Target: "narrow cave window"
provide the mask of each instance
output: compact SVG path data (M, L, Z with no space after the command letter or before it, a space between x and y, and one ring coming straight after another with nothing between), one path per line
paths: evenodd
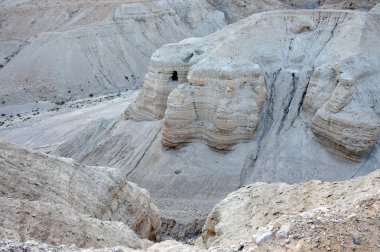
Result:
M177 71L174 71L172 77L172 81L178 81L178 75Z

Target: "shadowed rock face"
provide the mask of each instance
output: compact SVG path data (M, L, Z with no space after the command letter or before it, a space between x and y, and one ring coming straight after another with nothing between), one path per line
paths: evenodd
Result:
M144 87L134 106L126 110L126 115L135 114L135 118L144 119L162 118L165 112L163 123L162 141L165 146L172 147L195 140L199 140L217 149L228 149L234 144L251 139L259 132L259 139L281 134L295 124L303 114L307 117L307 126L327 148L341 158L358 162L366 156L377 141L379 129L378 84L375 79L380 75L378 59L380 52L373 39L380 34L375 25L379 16L372 14L327 11L304 12L294 12L262 14L253 16L206 38L167 46L157 51L152 59L153 69L166 69L167 77L152 82L151 74L147 75ZM181 81L173 83L170 79L170 73L181 72ZM148 117L139 117L146 111L152 114ZM269 27L272 23L279 24L277 28ZM262 134L257 130L260 123L262 127ZM204 53L200 54L194 53L201 48ZM187 81L182 77L187 72ZM303 109L313 115L303 113ZM157 100L149 98L160 96Z
M1 227L0 236L4 239L12 239L24 241L33 238L43 242L58 244L66 243L89 247L115 246L123 244L137 248L143 247L143 243L134 232L135 231L141 238L154 240L160 236L161 223L157 207L150 200L148 192L125 180L124 176L114 169L101 167L86 167L61 159L30 151L4 142L0 142L0 177L2 182L0 186L1 208L0 223Z

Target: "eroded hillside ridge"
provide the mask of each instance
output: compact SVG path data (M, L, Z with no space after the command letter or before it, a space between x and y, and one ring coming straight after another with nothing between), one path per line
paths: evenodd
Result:
M143 77L147 71L149 59L154 51L164 44L176 42L189 37L201 37L216 31L222 27L258 12L284 9L311 8L311 1L295 0L267 0L263 1L221 0L147 0L127 1L115 0L109 1L81 0L77 1L67 0L57 2L50 0L34 0L18 1L0 0L0 88L0 107L42 100L46 101L61 102L96 95L113 93L141 87ZM341 0L320 1L320 8L335 8L369 10L380 0L353 1Z
M57 245L62 244L75 244L81 247L100 247L121 245L133 248L141 248L150 243L139 238L155 240L160 238L161 223L158 209L151 201L147 191L128 181L116 169L101 167L85 167L63 158L58 159L54 157L32 151L4 142L0 142L0 177L2 182L0 186L0 196L1 200L0 209L0 238L5 239L10 239L18 241L25 241L32 239Z
M165 44L179 41L187 37L207 35L227 24L223 13L210 6L205 0L188 1L180 0L138 1L63 1L59 3L34 0L16 5L8 2L0 3L0 15L2 19L0 33L0 71L0 86L2 90L0 94L0 106L6 106L41 100L47 100L58 102L96 95L125 91L127 89L135 89L141 87L141 79L147 71L146 67L151 55L156 49Z
M250 140L256 136L259 149L262 141L283 133L302 121L314 134L317 139L338 157L357 162L362 161L376 143L379 134L380 110L378 100L380 96L378 79L380 74L379 58L380 50L375 41L380 36L379 15L358 12L326 10L322 11L291 11L263 13L254 15L203 39L188 39L180 43L167 45L157 50L151 58L150 70L145 79L143 88L136 101L125 112L127 119L140 120L163 119L162 141L165 146L174 147L196 140L218 149L228 149L238 142Z

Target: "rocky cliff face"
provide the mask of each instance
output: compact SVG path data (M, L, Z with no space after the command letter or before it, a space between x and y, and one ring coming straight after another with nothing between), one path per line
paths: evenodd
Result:
M0 4L0 89L0 107L45 99L59 102L96 95L118 92L141 87L143 77L148 70L147 66L152 53L162 45L179 41L189 37L201 37L216 31L227 24L235 22L252 14L265 11L294 8L310 8L311 4L298 0L291 1L287 0L246 1L202 0L191 1L177 0L122 1L118 0L106 1L75 1L67 0L58 2L49 0L8 1L2 0ZM364 1L321 1L326 8L344 8L369 10L378 0Z
M167 45L154 53L144 85L136 101L129 106L125 113L128 120L112 120L101 124L94 122L76 136L62 145L55 151L56 155L71 157L84 164L117 167L132 181L149 190L167 220L173 219L187 225L191 220L202 219L214 204L233 190L255 182L276 182L297 183L314 179L327 181L348 179L369 173L378 167L380 154L378 133L379 127L378 59L380 54L376 41L380 36L378 25L379 16L375 13L328 10L294 10L262 13L253 15L202 39L187 39L180 43Z
M313 179L332 181L348 179L369 173L378 167L380 154L378 134L379 128L378 82L379 68L379 16L375 8L371 13L354 11L328 10L292 10L261 13L249 17L204 38L192 38L162 47L154 53L148 70L148 57L162 43L171 42L206 31L207 18L186 17L188 1L176 1L181 8L166 5L167 1L149 1L141 3L115 3L111 16L101 17L95 21L38 36L32 43L46 37L61 38L54 42L47 38L42 44L54 51L61 42L68 51L53 61L63 60L73 51L87 59L73 67L78 74L73 76L70 84L88 74L81 67L107 70L93 76L117 77L127 81L139 77L135 72L147 73L140 96L125 112L127 120L120 119L112 110L118 106L98 108L89 114L83 110L71 111L67 117L63 110L47 120L43 117L3 129L1 135L13 141L48 150L60 156L71 157L83 165L111 167L116 169L94 168L94 173L106 177L106 182L99 183L103 193L115 183L119 186L114 190L126 192L125 178L149 190L167 225L166 234L174 230L181 235L200 226L200 222L217 202L236 189L258 181L296 183ZM17 77L13 83L43 56L48 56L41 46L30 47L21 43L6 47L17 53L1 70ZM105 210L109 193L88 194L73 186L74 191L93 198L96 204L84 213L96 216L98 220L119 219L125 212L114 215L115 209ZM222 11L227 16L227 6L240 6L235 10L249 10L247 1L207 1L221 4L222 8L200 4L191 8L212 11L217 21ZM71 197L58 198L57 204L66 205L80 215L86 210L81 202L67 203ZM90 180L99 181L97 175L87 179L89 172L81 166L84 171L82 177L75 177L75 183L90 184L87 191L98 187ZM35 53L33 63L20 70L24 60L15 61L21 54L27 62L29 53ZM137 222L127 223L138 232L146 234L148 223L140 229L138 214ZM325 6L341 7L349 1L324 1ZM12 101L30 100L22 90ZM294 8L302 7L294 1L283 1L276 6L295 4ZM186 33L165 33L185 26ZM136 71L125 76L124 71L140 64ZM362 1L364 9L369 9L375 2ZM129 47L122 52L115 49L114 44ZM128 55L138 62L128 67ZM39 72L32 70L30 76L41 76ZM75 39L67 46L68 34ZM5 91L16 95L7 84ZM69 71L60 80L65 80L71 75ZM76 92L64 89L65 95ZM84 38L80 47L75 42ZM55 62L44 65L56 67ZM75 56L66 62L75 62ZM165 34L157 40L157 34ZM50 83L41 78L41 83ZM67 68L59 67L59 72Z
M86 167L71 163L63 159L57 159L46 155L33 152L1 141L0 146L0 176L3 182L0 186L1 199L1 239L12 239L23 241L33 238L41 241L55 244L74 243L83 247L100 246L114 246L120 244L137 248L143 247L144 242L140 240L134 231L142 238L154 240L160 236L161 222L157 208L150 200L148 192L127 181L114 169L99 167Z
M276 135L294 126L306 110L313 118L305 121L320 142L339 157L357 162L362 160L371 150L378 138L379 126L378 90L376 80L379 74L378 57L380 53L376 45L369 38L379 36L379 31L373 32L371 27L375 28L379 16L372 14L345 12L319 11L314 13L300 12L273 13L256 15L206 38L201 42L188 40L179 44L167 46L157 51L152 59L152 68L163 77L152 79L152 74L148 74L143 90L134 105L126 111L127 118L152 119L164 117L163 124L163 144L172 147L197 139L219 149L228 149L233 144L251 139L258 133L261 138L274 129ZM283 26L273 30L270 36L263 35L264 29L281 16L286 22L278 21ZM181 76L177 81L170 80L177 72ZM263 127L262 135L256 128L260 123ZM352 38L349 43L342 44L346 37ZM150 116L141 117L148 111ZM374 48L369 55L368 48ZM262 114L264 102L266 106Z

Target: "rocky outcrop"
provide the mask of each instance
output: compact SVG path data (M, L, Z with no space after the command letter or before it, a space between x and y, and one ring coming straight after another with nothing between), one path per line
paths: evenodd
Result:
M351 57L333 66L322 66L313 72L305 98L304 109L315 114L312 120L311 129L321 142L328 147L331 152L344 159L359 162L367 155L375 144L378 138L380 121L378 115L378 109L376 106L376 97L372 104L367 100L370 97L377 94L378 85L376 80L380 75L380 68L377 62L371 62L368 58L356 57Z
M291 127L303 112L302 108L312 114L310 128L320 142L336 155L346 160L360 162L371 150L378 139L380 110L377 105L378 89L376 79L380 72L377 56L380 52L375 47L370 55L366 48L373 48L375 44L359 39L378 35L370 34L365 25L373 26L377 16L373 14L328 11L308 12L303 11L293 12L288 11L283 14L286 21L285 26L275 31L275 35L266 37L263 32L269 22L263 20L276 20L278 13L268 13L254 16L202 39L190 39L178 44L172 44L157 50L151 61L151 71L146 77L143 89L136 102L126 110L127 119L140 120L163 119L162 138L163 146L174 147L197 140L217 149L230 149L237 143L252 140L255 136L264 137L270 126L274 127L277 135L286 127ZM351 43L339 48L336 45L352 32L346 28L348 24L355 28L356 37L351 39ZM257 130L261 122L263 129L263 136ZM285 47L285 53L278 49ZM313 41L313 36L318 36L317 40ZM308 55L302 54L306 50ZM335 57L339 57L339 64ZM176 81L172 81L175 74Z
M366 248L375 249L380 239L378 227L379 205L380 172L376 171L368 176L348 181L331 183L316 181L293 185L283 184L271 184L259 183L246 186L231 194L217 205L208 216L203 231L202 240L207 247L218 246L228 246L237 244L241 241L247 241L255 245L263 245L267 241L276 239L275 246L271 245L273 250L285 250L285 240L290 237L290 248L300 244L308 250L319 242L319 246L312 249L321 250L328 247L341 249L356 247L352 240L352 236L362 237L362 249ZM357 227L359 219L361 227ZM372 221L376 221L372 224L368 224Z
M85 246L115 246L124 239L126 243L140 245L142 244L134 233L129 227L135 231L140 237L154 240L159 238L161 225L158 209L150 200L148 192L127 181L120 173L113 169L100 167L86 167L63 160L30 151L1 141L0 146L0 177L4 181L0 186L1 196L7 204L2 205L1 211L4 218L1 226L6 231L2 232L2 239L9 237L19 240L34 238L44 242L52 242L58 244L71 242ZM88 225L88 234L77 226L78 230L73 229L72 236L64 235L67 230L60 230L59 226L65 226L68 230L71 224L75 226L76 219L84 225ZM100 225L107 225L110 236L102 235ZM33 211L37 216L34 220L35 226L27 228L33 218ZM40 236L36 237L35 233L41 227L47 228L42 231ZM121 233L115 237L111 234L118 229ZM88 239L84 238L93 234L100 237ZM60 219L64 223L52 222L55 218ZM44 215L49 214L50 211L51 219L44 219ZM57 213L57 209L62 208L66 211ZM58 229L49 234L48 229ZM131 230L124 234L120 230ZM22 221L23 218L29 218L28 221ZM130 235L132 243L127 239ZM15 207L20 210L14 212Z
M191 38L193 39L187 39L178 44L169 44L162 47L154 53L150 61L149 72L145 77L143 86L135 103L129 106L125 112L125 118L137 121L160 119L164 117L167 105L167 99L170 93L179 85L187 81L187 75L191 65L198 61L204 52L205 46L200 43L202 39Z
M263 75L260 66L248 61L225 62L225 59L214 60L220 64L212 64L206 59L195 66L188 75L188 83L181 85L172 92L168 98L162 133L164 146L175 147L181 144L190 142L196 139L203 141L208 145L218 149L227 149L239 142L250 140L254 135L259 122L260 113L266 98L266 89Z
M141 240L128 226L121 222L103 221L85 214L81 213L66 205L48 203L43 201L37 201L23 200L5 197L0 197L2 203L0 206L0 235L1 239L20 241L24 242L33 239L53 245L69 244L67 245L75 244L79 247L97 247L124 246L137 249L146 247L150 242Z
M0 107L40 100L59 102L96 95L105 94L140 88L148 68L149 58L156 49L165 44L176 42L189 37L201 37L214 32L226 25L237 21L254 13L275 10L288 9L311 8L311 1L295 0L268 0L264 1L220 0L155 0L126 2L119 0L105 1L85 0L59 2L39 0L21 1L1 1L0 6L1 27L0 32L0 89ZM367 10L374 6L377 0L359 1L333 0L335 1L320 1L324 8L342 8ZM49 55L45 51L55 52Z
M177 241L169 240L154 244L142 251L205 251L314 251L350 251L354 250L367 251L377 251L379 247L380 237L378 228L380 224L380 171L378 170L366 176L343 182L331 182L311 181L306 183L292 185L280 183L271 184L257 183L246 186L230 194L214 208L207 218L202 237L192 245L186 245ZM80 249L74 245L56 247L31 241L20 243L9 241L0 241L0 249L11 249L15 251L46 249L61 251L100 251L96 249ZM119 246L112 248L102 248L101 251L141 251ZM30 212L31 218L39 218L39 216ZM20 213L18 212L11 215L11 217ZM50 213L48 218L56 213Z

